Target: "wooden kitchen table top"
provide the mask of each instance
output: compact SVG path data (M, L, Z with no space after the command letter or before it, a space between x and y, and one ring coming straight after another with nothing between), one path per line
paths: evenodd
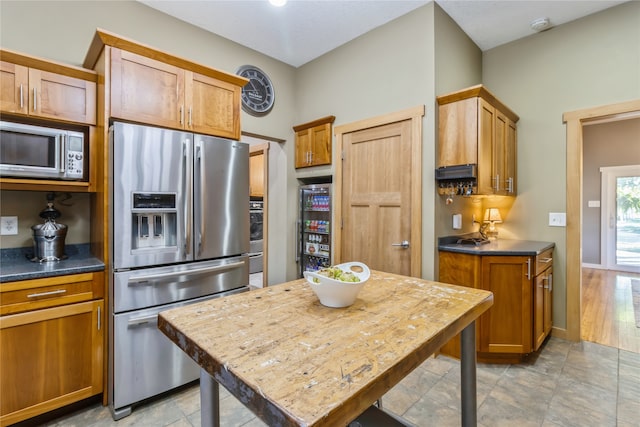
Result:
M322 306L304 279L165 311L159 314L158 327L206 371L268 425L332 426L345 425L366 410L369 406L492 305L494 296L487 291L374 271L351 307L337 309Z

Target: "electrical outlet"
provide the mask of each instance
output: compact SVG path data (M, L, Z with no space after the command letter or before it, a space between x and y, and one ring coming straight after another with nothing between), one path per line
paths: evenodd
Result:
M454 213L452 223L453 221L452 228L458 230L462 228L462 215L460 214L455 214Z
M561 227L566 226L566 213L549 213L549 226L559 226Z
M0 219L0 235L18 235L18 216L2 216Z

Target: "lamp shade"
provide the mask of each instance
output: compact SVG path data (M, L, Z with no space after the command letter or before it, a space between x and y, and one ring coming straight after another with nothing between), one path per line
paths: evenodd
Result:
M485 210L484 218L484 222L487 222L502 223L502 219L499 210L496 208L490 208Z

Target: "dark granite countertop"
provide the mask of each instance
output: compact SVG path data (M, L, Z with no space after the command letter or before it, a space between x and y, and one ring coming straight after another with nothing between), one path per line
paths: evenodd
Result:
M100 271L104 271L104 263L91 254L89 244L81 244L77 245L67 245L65 248L66 259L58 261L38 263L40 262L31 262L29 257L33 255L33 248L10 248L0 250L0 283L49 277L80 273Z
M477 238L481 236L474 234L468 234L470 235L450 236L442 237L438 239L438 250L452 252L476 255L535 256L540 254L546 250L555 247L555 243L551 242L522 240L500 239L489 242L491 243L478 245L455 243L462 238Z

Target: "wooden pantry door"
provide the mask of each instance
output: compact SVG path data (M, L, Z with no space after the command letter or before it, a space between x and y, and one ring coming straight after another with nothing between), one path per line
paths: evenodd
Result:
M334 229L334 263L360 261L377 270L417 277L421 277L421 211L422 119L424 107L415 108L342 126L335 127L337 152L342 154L342 160L336 163L335 202L335 220L337 225Z

